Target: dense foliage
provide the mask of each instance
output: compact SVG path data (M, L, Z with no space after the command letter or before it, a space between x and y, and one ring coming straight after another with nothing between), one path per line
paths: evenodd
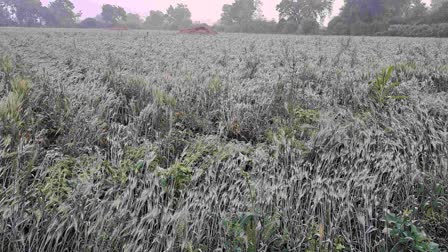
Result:
M444 24L439 24L425 25L427 24L419 25L394 25L390 26L386 32L379 33L382 35L391 36L415 37L448 37L448 23L442 23Z
M278 20L266 20L260 10L261 0L235 0L231 3L222 5L221 19L213 25L216 30L223 32L285 34L299 34L358 35L381 36L446 37L444 27L448 22L448 0L434 1L430 9L422 0L346 0L339 15L331 19L327 27L323 26L325 19L329 17L333 8L333 0L281 0L276 7L279 14ZM42 6L40 0L5 0L0 2L0 26L61 27L131 29L174 30L189 28L193 25L198 26L204 26L199 22L193 22L191 18L192 14L186 4L170 5L165 12L158 10L150 10L148 16L144 17L134 13L127 13L122 7L106 4L102 6L102 12L95 17L90 17L80 21L81 13L75 13L73 3L69 0L54 0L47 6Z
M229 251L438 251L447 249L448 210L448 42L436 39L317 37L221 34L216 36L192 36L158 32L10 29L0 30L0 251L214 251L218 249Z
M385 0L381 1L375 0L346 0L340 14L331 20L328 26L328 33L342 35L389 35L388 29L396 31L402 28L406 30L391 33L393 35L408 36L407 30L421 30L425 27L429 27L432 31L424 32L418 31L417 34L411 36L432 37L445 36L443 32L438 32L439 28L439 24L444 24L448 23L448 1L429 9L421 0Z

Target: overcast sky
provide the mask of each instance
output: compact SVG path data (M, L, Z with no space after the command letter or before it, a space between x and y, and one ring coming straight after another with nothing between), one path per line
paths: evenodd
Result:
M160 10L165 11L169 5L174 5L178 3L183 3L187 5L192 13L192 17L193 21L200 21L212 24L220 18L221 11L224 4L232 3L235 0L72 0L77 11L81 11L83 13L82 18L93 17L101 12L101 6L108 3L109 4L118 5L124 7L127 12L137 13L143 16L147 16L150 10ZM278 15L277 11L275 9L276 5L282 0L262 0L262 7L261 7L263 15L268 19L277 19ZM339 10L343 4L344 0L335 0L332 12L333 16L338 14ZM42 0L43 5L47 5L50 0ZM431 0L422 0L429 5Z

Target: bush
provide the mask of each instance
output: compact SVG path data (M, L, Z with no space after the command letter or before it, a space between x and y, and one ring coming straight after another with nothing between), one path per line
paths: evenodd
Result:
M340 17L335 17L328 25L328 34L335 35L374 35L380 32L386 31L388 27L388 24L382 21L375 21L370 23L364 22L359 20L355 22L351 22Z
M223 32L240 33L240 32L245 33L249 33L270 34L277 33L278 27L277 23L274 21L268 21L260 19L257 19L243 24L223 25L217 25L213 27L215 30Z
M88 18L79 23L79 27L82 28L104 28L106 25L104 23L93 18Z
M302 34L316 34L319 32L319 28L320 26L318 22L316 20L312 19L304 19L299 26L299 33Z
M391 25L387 31L378 35L392 36L415 37L448 37L448 23L442 23L440 24L434 24L430 25L426 24L418 25Z

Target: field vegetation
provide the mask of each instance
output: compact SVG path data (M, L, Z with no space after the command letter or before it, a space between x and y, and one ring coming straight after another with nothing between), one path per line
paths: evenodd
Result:
M221 34L216 36L191 36L165 32L2 28L0 32L0 251L447 251L448 242L448 41L440 39L406 38Z

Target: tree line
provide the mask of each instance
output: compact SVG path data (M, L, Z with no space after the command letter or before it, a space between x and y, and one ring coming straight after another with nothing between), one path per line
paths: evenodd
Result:
M324 21L331 14L334 0L283 0L275 7L279 14L278 21L265 19L260 10L261 0L236 0L231 4L223 4L221 18L213 27L219 31L230 32L301 34L367 35L404 35L408 34L422 36L448 36L448 0L440 0L431 8L420 0L346 0L339 14L330 21L327 27L323 26ZM165 12L152 10L145 19L134 13L128 13L121 7L108 4L102 6L102 11L97 16L80 20L81 13L75 13L73 3L69 0L54 0L47 6L42 6L40 0L1 0L0 5L0 26L26 26L65 27L99 28L120 26L135 29L148 29L175 30L188 27L199 23L194 23L191 18L191 13L186 4L171 5Z
M165 13L158 11L151 11L149 16L144 20L140 15L133 13L127 13L122 7L108 4L102 5L102 11L96 17L92 17L80 20L82 13L76 13L74 5L70 0L55 0L50 2L48 6L42 6L41 0L2 0L0 3L0 26L48 27L59 27L70 28L74 27L87 28L101 28L118 26L136 29L144 28L165 29L177 29L192 26L191 13L187 6L183 4L179 4L176 6L170 6Z

